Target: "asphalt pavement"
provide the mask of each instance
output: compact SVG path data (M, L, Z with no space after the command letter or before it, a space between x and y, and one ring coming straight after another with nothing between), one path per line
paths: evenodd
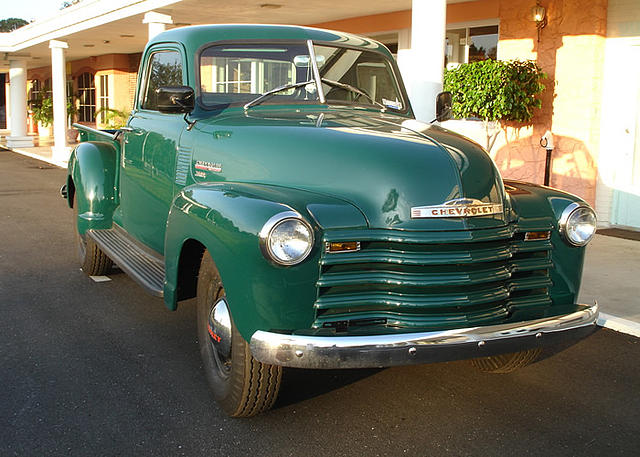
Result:
M378 370L320 371L286 370L283 390L274 410L252 419L228 419L211 400L199 357L193 301L184 303L172 313L116 269L108 282L95 283L81 272L75 255L71 213L57 192L65 177L65 170L0 149L0 456L174 456L240 456L403 455L436 456L440 455L523 456L640 455L640 339L604 329L564 351L510 375L481 374L464 361Z

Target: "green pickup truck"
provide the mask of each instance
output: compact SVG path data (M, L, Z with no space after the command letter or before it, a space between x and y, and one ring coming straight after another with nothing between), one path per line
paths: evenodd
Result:
M245 25L215 25L179 28L162 33L149 42L143 54L134 108L126 126L116 131L100 131L79 125L81 142L72 153L63 192L75 214L78 247L83 270L90 275L105 274L114 263L173 311L181 301L196 297L199 345L207 377L217 401L230 416L250 416L269 409L277 397L284 367L319 369L378 367L467 359L484 371L509 372L536 360L543 346L575 341L594 332L598 306L577 304L585 247L595 231L595 212L580 198L548 187L503 180L488 154L478 144L436 125L416 121L395 61L387 48L373 40L344 33L293 26ZM440 97L439 119L447 119L447 94Z

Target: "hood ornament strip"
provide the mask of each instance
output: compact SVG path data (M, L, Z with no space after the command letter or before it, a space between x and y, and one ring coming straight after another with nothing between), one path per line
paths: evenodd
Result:
M465 198L460 198L446 201L440 205L411 207L411 219L432 218L470 217L485 216L503 213L503 205L496 203L485 203L477 199Z

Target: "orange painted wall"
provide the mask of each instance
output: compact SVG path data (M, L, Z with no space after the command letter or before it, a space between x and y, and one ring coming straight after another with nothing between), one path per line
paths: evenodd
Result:
M131 71L129 67L129 54L108 54L67 62L67 73L76 79L81 73L88 72L95 73L99 71L110 70L127 73ZM45 66L43 67L33 68L28 70L27 75L28 80L38 79L42 82L51 77L51 66Z
M407 28L411 27L411 10L364 16L339 20L335 21L311 24L308 26L327 29L346 31L350 33L359 34L373 33L383 31L395 30Z
M310 24L311 27L339 30L357 34L364 34L411 28L411 10L404 10L395 12L357 17L328 22ZM455 23L497 18L499 13L500 0L480 0L475 2L470 2L458 3L447 5L447 23Z
M453 23L474 21L488 19L496 19L499 15L500 0L480 0L480 1L449 4L447 6L446 19L448 23Z

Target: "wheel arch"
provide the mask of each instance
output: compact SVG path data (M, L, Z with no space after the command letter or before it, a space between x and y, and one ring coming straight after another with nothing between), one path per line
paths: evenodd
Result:
M196 297L199 270L203 255L207 249L205 245L197 239L189 238L182 245L180 252L177 270L176 293L176 302Z
M74 197L76 191L74 182L72 177L69 173L67 176L67 203L69 207L69 208L73 208Z

